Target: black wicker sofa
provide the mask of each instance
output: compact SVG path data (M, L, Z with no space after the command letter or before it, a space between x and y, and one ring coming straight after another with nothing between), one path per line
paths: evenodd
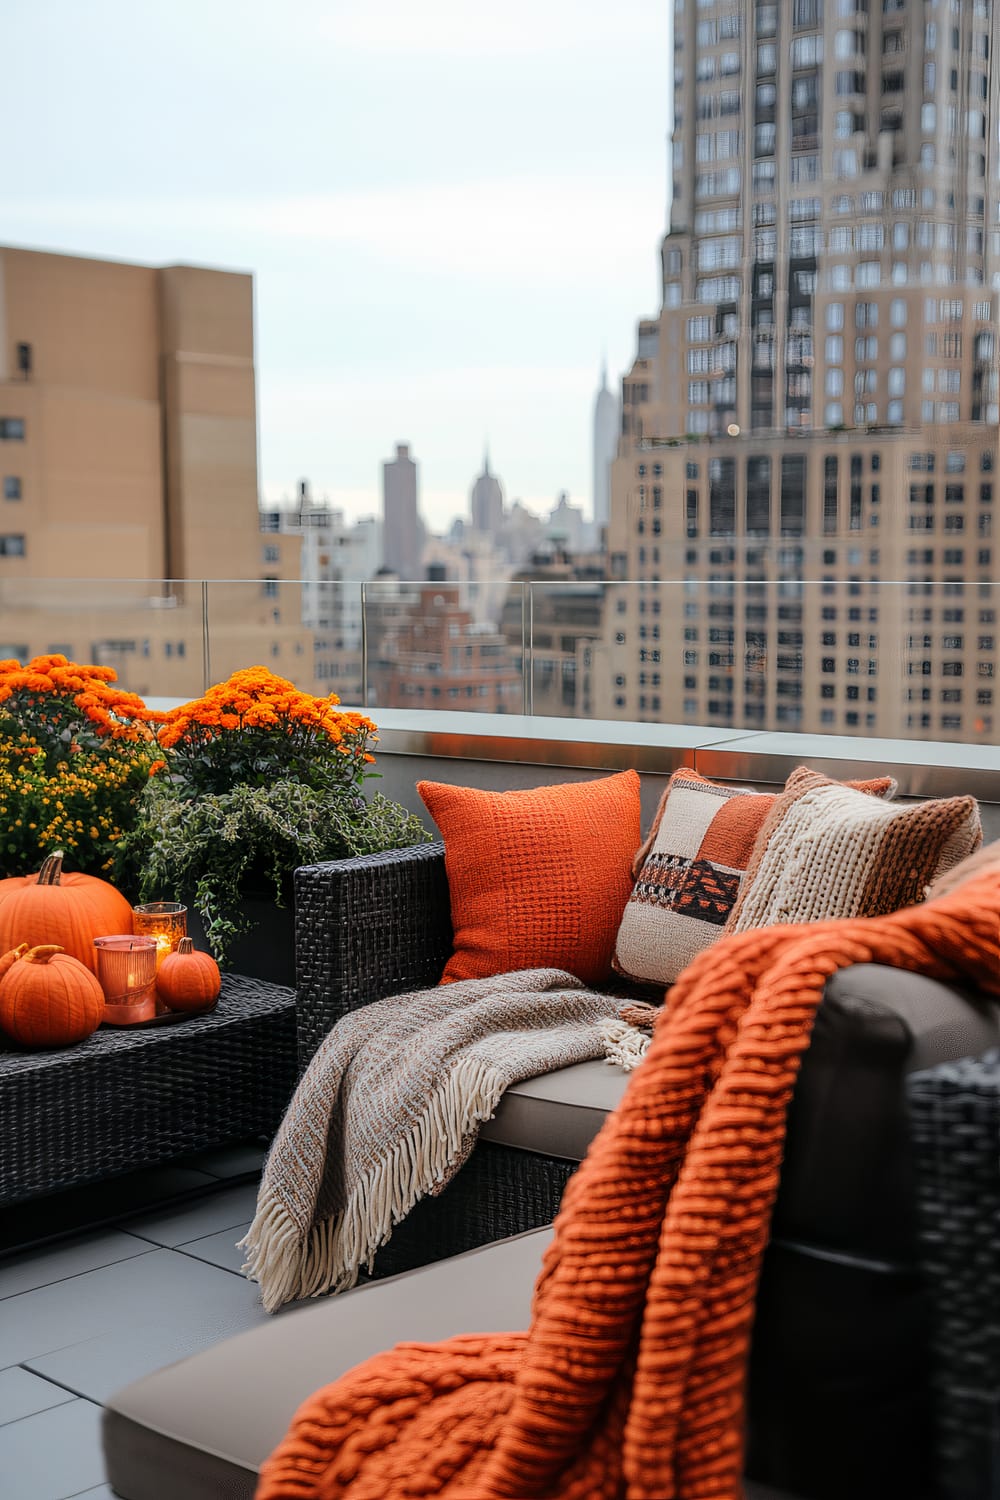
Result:
M1000 1049L999 1009L979 995L960 993L923 977L867 964L841 973L827 987L793 1101L781 1185L758 1300L748 1391L747 1500L1000 1500ZM251 1499L258 1469L306 1394L397 1339L435 1340L464 1330L525 1326L542 1250L565 1183L623 1082L599 1063L600 1087L579 1068L562 1070L501 1105L466 1165L442 1196L419 1205L378 1258L378 1273L417 1268L299 1308L137 1382L107 1402L104 1437L110 1483L127 1500ZM339 1015L386 995L436 983L449 952L451 929L442 847L433 845L299 870L296 891L299 1052L303 1064Z
M781 1185L760 1294L751 1373L751 1473L780 1488L817 1498L930 1495L930 1298L918 1212L917 1176L907 1091L917 1074L1000 1045L1000 1013L985 997L958 992L922 976L866 964L837 974L827 988L793 1101ZM299 1059L303 1066L339 1015L387 995L436 984L450 951L452 930L442 844L299 869L296 876ZM577 1065L510 1090L461 1173L439 1197L424 1201L398 1229L375 1263L378 1275L392 1274L550 1223L569 1177L626 1084L624 1075L600 1062ZM941 1155L925 1128L922 1138L929 1161Z

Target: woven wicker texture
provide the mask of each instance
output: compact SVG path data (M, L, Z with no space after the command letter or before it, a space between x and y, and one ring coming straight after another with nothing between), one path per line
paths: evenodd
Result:
M341 1015L383 997L437 984L453 945L443 844L434 843L300 868L295 873L297 1009L299 1063L303 1069L322 1040Z
M779 1175L786 1110L824 982L839 968L859 962L881 962L1000 992L1000 877L984 877L939 902L875 919L741 934L701 955L677 984L646 1059L566 1190L555 1239L536 1287L531 1330L524 1335L471 1335L436 1346L405 1346L368 1362L303 1404L288 1436L264 1466L257 1500L379 1500L420 1495L479 1500L532 1496L580 1500L736 1500L741 1488L744 1382L755 1289Z
M609 978L616 934L632 887L631 866L640 838L639 777L634 770L583 782L500 793L420 781L417 788L443 836L455 946L444 970L444 981L484 978L521 969L550 968L567 970L589 985L598 986Z
M918 1174L918 1198L925 1269L931 1288L934 1317L931 1338L938 1466L937 1491L943 1500L997 1500L1000 1495L1000 1051L981 1059L943 1065L909 1077L908 1090Z
M391 1240L377 1253L373 1271L377 1277L392 1275L493 1242L498 1239L551 1224L557 1214L566 1184L579 1164L480 1140L467 1163L441 1193L420 1202L394 1230Z
M275 1131L293 1089L296 1073L294 991L226 973L218 1006L211 1014L156 1028L102 1029L77 1046L39 1052L0 1051L0 1112L8 1124L0 1153L0 1203L9 1204L161 1162L194 1150Z

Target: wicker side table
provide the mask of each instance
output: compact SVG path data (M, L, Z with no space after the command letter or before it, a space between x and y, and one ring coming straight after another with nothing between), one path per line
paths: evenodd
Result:
M932 1307L931 1351L937 1428L938 1492L945 1500L1000 1500L1000 1052L992 1051L982 1058L941 1065L910 1076L908 1087L917 1169L922 1248Z
M142 1028L102 1029L78 1046L37 1052L0 1051L0 1204L12 1204L169 1160L183 1154L259 1134L273 1134L296 1082L295 991L239 975L224 974L220 1001L212 1013L171 1024Z

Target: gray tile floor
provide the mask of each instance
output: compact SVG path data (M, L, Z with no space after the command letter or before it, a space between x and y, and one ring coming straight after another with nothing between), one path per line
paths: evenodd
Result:
M202 1196L135 1212L135 1183L122 1183L123 1216L118 1222L0 1257L0 1495L5 1500L96 1500L113 1495L106 1481L100 1446L101 1403L115 1390L142 1375L264 1320L256 1287L240 1275L241 1254L235 1247L252 1217L263 1150L253 1145L212 1150L159 1174L142 1186L147 1204L158 1183L168 1192L196 1188ZM6 1213L16 1223L16 1208Z

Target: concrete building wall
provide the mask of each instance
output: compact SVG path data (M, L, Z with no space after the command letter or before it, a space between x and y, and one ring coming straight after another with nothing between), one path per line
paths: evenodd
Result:
M258 524L252 277L195 267L155 268L0 247L0 635L19 657L53 650L115 666L126 685L142 692L190 695L203 688L205 607L215 639L209 669L216 677L257 660L287 674L313 675L299 607L290 589L277 604L270 595ZM203 590L165 586L170 579L236 579ZM288 557L280 567L298 578L297 559Z

